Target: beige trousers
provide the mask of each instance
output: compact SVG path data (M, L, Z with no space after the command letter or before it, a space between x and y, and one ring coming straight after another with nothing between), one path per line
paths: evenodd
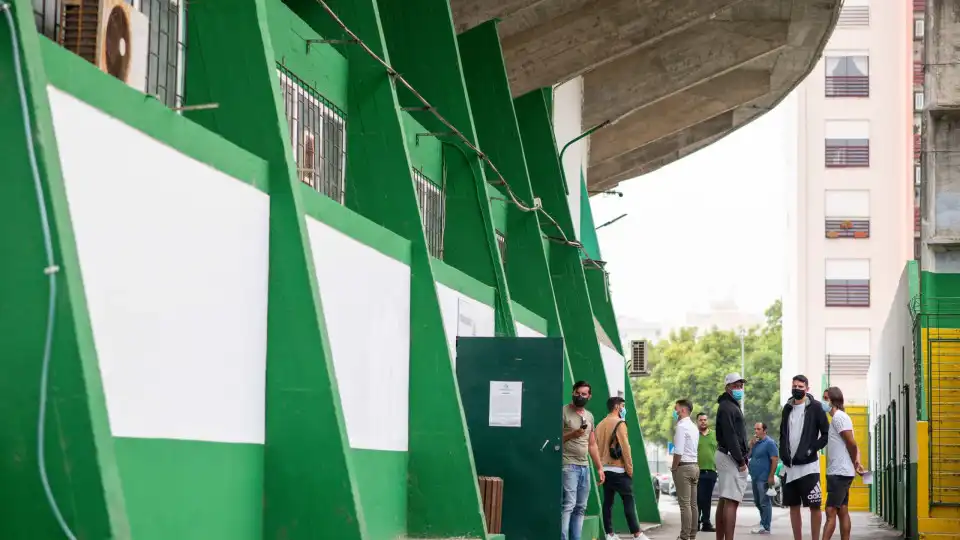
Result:
M697 464L682 464L673 475L677 498L681 513L681 525L680 540L694 540L697 534L698 524L697 491L700 470Z

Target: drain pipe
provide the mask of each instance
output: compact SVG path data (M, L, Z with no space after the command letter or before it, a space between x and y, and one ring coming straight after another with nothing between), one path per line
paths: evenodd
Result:
M559 158L562 171L563 169L563 158L564 154L569 147L575 143L597 131L613 123L610 119L603 122L584 132L579 135L565 144L560 153ZM564 189L566 194L569 195L569 185L564 173Z

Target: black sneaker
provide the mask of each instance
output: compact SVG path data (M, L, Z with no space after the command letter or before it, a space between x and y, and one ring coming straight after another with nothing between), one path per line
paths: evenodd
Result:
M716 530L713 526L709 524L706 524L701 526L700 531L705 532L715 532Z

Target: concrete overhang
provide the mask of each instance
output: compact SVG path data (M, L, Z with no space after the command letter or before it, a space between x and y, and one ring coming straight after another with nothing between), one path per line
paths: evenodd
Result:
M773 108L813 69L835 25L842 0L450 0L457 31L461 32L494 18L500 19L499 30L510 83L515 96L584 76L583 124L586 128L608 121L613 123L591 136L588 181L590 191L608 190L623 181L654 170L706 146Z

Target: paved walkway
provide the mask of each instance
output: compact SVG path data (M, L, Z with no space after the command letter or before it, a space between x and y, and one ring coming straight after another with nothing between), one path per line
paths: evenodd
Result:
M750 530L759 524L759 515L753 504L744 504L739 508L735 538L743 540L793 540L788 509L773 508L772 535L751 535ZM851 540L894 540L902 537L899 532L888 527L871 513L854 513L852 517ZM646 531L646 535L652 540L676 540L680 530L680 512L675 498L663 495L659 506L663 525ZM804 510L804 539L809 540L809 511ZM697 540L715 540L715 533L700 532ZM840 540L839 529L834 533L833 540ZM621 538L628 539L629 535Z

